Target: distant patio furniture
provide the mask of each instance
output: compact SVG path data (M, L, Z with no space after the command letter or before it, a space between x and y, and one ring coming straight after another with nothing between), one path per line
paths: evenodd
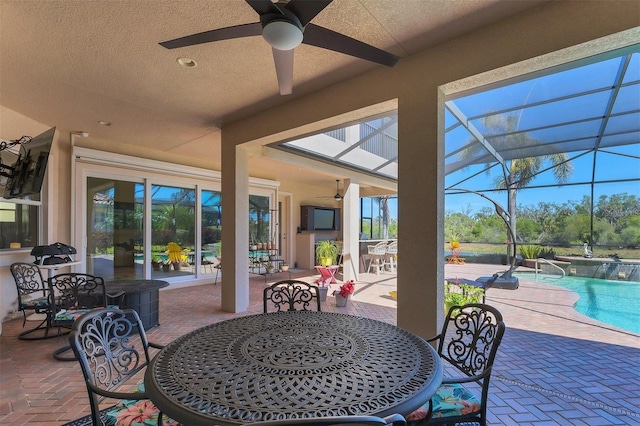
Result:
M334 283L338 283L335 277L335 273L339 270L339 265L332 265L330 266L314 266L320 275L320 279L316 280L316 284L321 285L328 285Z
M264 313L268 312L270 307L275 307L276 311L296 311L300 310L307 311L315 305L316 311L321 311L321 305L318 287L302 281L294 280L284 280L275 283L264 289L263 303L264 305Z
M210 252L202 252L200 265L205 274L207 273L207 267L212 275L215 269L215 280L214 284L217 284L218 275L221 270L221 262L218 257L214 256L212 257L206 256L213 254ZM195 267L196 263L194 258L195 256L195 252L189 252L189 264Z
M69 336L69 343L81 367L89 396L93 425L113 424L120 413L127 412L133 413L142 410L147 414L151 413L149 420L156 420L159 425L171 420L160 412L149 400L142 385L137 392L128 392L118 389L146 368L150 360L149 348L162 348L162 346L148 342L142 323L136 311L107 308L92 311L83 315L74 323L72 331ZM113 398L121 401L109 410L100 410L100 403L107 398Z
M384 268L385 270L393 273L397 272L397 241L393 241L386 246L385 251Z
M41 316L41 322L34 328L21 332L18 336L19 339L26 340L37 340L56 337L55 333L49 335L54 310L52 308L50 288L47 282L43 277L40 269L37 265L30 263L17 262L10 265L10 270L13 276L16 285L18 300L17 310L23 313L23 328L27 320L27 312Z
M427 404L407 416L407 421L425 420L417 424L451 424L473 422L486 426L486 417L489 383L495 357L503 336L505 328L501 313L491 306L484 304L469 304L462 306L454 306L449 309L441 333L426 341L437 342L437 351L440 357L462 374L458 377L445 377L441 385ZM468 386L476 384L481 395L480 399L469 390Z
M370 256L370 261L367 269L367 273L370 273L372 266L374 269L374 271L377 275L383 271L386 251L386 248L388 244L385 240L376 244L367 246L368 252Z

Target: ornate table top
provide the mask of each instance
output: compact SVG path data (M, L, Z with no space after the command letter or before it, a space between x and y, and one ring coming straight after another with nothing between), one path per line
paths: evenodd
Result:
M279 312L241 317L209 325L178 338L163 349L148 367L145 377L145 388L152 401L166 414L178 421L189 425L206 424L233 425L272 419L346 415L373 415L384 416L395 413L408 414L430 399L442 380L442 367L436 352L424 339L390 324L366 318L327 312L300 311L296 312Z
M128 280L122 280L107 282L106 285L107 291L122 291L128 294L139 293L162 288L169 286L168 281L145 279L132 279Z

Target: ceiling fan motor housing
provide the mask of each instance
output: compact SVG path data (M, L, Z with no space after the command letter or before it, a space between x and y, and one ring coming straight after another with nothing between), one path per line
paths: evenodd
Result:
M272 13L261 15L261 21L263 28L262 35L266 42L275 49L282 50L292 50L302 43L304 29L299 20L294 14L284 8L281 15Z

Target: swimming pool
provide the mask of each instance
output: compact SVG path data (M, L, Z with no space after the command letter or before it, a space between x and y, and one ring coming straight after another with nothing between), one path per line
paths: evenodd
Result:
M539 274L537 282L559 286L574 291L579 295L579 299L574 307L578 312L597 320L634 333L640 334L640 322L637 317L640 310L640 283L636 282L609 280L569 276L559 279ZM535 277L531 274L513 274L530 281L536 281Z

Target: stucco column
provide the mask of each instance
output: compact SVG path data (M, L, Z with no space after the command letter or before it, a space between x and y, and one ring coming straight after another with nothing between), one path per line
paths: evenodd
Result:
M342 202L343 204L343 220L344 224L343 229L343 277L344 281L352 280L358 281L359 251L359 207L360 185L347 178L344 182L345 189Z
M436 334L443 317L443 281L444 259L443 215L444 209L443 181L444 177L442 143L438 135L438 111L437 87L430 91L422 90L413 92L399 99L399 168L398 191L398 215L399 219L397 288L398 294L397 325L424 337L430 337Z
M248 156L246 150L231 144L225 144L223 136L222 151L222 282L222 295L221 306L224 311L233 312L242 312L247 310L249 305L249 266L248 261L249 245L249 231L248 227L249 213L249 183Z

